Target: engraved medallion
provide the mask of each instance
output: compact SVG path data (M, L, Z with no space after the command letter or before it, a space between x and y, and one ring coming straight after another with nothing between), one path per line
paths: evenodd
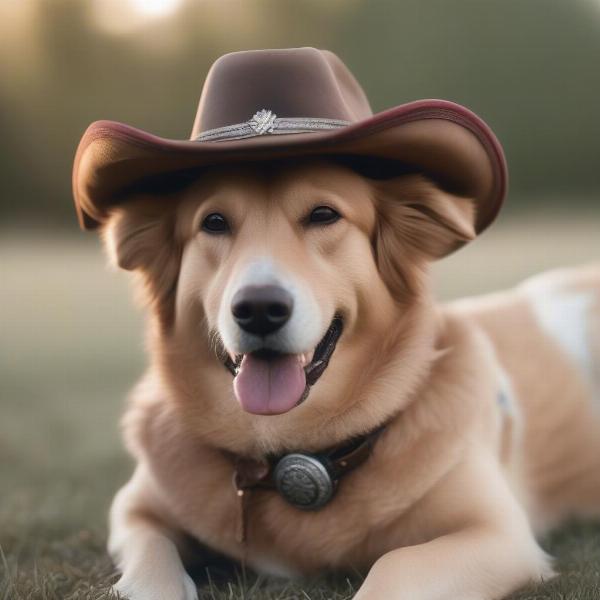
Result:
M315 510L326 504L334 494L334 484L326 467L318 458L310 455L296 453L287 455L280 459L274 470L274 479L279 494L292 505L303 510Z

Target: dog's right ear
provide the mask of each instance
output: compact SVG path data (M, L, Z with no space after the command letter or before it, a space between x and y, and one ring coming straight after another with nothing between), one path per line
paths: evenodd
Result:
M394 295L400 298L407 291L417 291L421 278L419 273L427 262L440 258L476 237L474 204L471 200L444 191L421 175L408 175L381 181L374 185L378 218L374 242L375 255L382 277Z
M175 216L175 202L165 202L165 198L141 197L129 200L124 204L116 207L102 230L102 236L112 262L122 269L139 272L143 277L148 299L164 314L170 313L174 305L174 298L181 258L181 244L176 237Z

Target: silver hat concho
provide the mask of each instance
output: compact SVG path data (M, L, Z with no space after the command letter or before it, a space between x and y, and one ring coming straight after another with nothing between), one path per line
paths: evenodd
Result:
M324 463L317 457L305 454L295 453L286 455L279 460L274 471L274 481L279 494L288 502L299 509L308 510L316 510L326 504L333 496L335 489L334 483Z

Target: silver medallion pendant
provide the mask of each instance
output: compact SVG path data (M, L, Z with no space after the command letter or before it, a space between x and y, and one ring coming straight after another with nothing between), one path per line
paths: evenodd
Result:
M297 453L285 455L278 461L273 474L276 487L279 493L284 499L297 508L305 510L315 510L327 504L334 494L335 485L324 463L315 456Z

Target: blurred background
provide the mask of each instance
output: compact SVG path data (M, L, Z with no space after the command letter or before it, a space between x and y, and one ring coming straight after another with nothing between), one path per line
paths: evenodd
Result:
M465 105L489 122L506 149L511 177L510 196L500 220L478 241L435 267L438 294L444 299L514 284L527 275L546 268L600 259L600 0L175 0L0 0L0 548L9 559L0 574L20 560L23 573L34 558L38 574L55 570L57 562L79 564L79 578L71 573L71 582L91 577L103 545L105 512L112 493L130 470L119 440L117 422L126 392L143 369L142 317L131 305L126 275L108 272L96 236L78 232L70 191L70 169L77 143L88 124L100 118L122 121L165 137L188 138L204 78L211 63L223 53L244 49L311 45L336 51L362 83L376 112L418 98L445 98Z
M244 49L310 45L333 50L343 58L366 89L375 112L418 98L439 97L465 104L491 124L505 146L511 171L512 211L528 206L542 210L549 201L561 201L567 194L570 203L592 203L600 188L600 119L596 111L600 90L600 0L259 0L1 0L0 7L0 173L2 222L34 217L46 224L73 226L69 172L76 144L89 123L100 118L119 120L166 137L188 138L204 77L211 63L223 53Z

